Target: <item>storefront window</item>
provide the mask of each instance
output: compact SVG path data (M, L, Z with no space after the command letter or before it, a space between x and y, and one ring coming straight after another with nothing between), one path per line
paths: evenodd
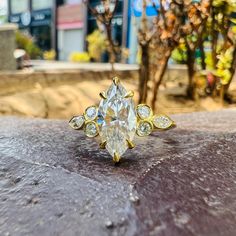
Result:
M25 12L29 10L29 0L11 0L11 13L13 14L17 14Z
M7 0L4 0L0 1L0 24L5 23L7 20Z
M51 8L53 7L53 0L39 0L41 1L37 0L33 0L32 2L32 6L33 10L39 10Z

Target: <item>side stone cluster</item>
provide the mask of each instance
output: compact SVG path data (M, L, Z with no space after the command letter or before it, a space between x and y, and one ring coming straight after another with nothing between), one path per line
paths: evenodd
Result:
M89 106L85 111L83 115L77 116L72 117L72 118L69 122L70 127L76 130L84 129L86 136L92 138L97 136L99 132L99 128L97 123L98 109L96 106Z

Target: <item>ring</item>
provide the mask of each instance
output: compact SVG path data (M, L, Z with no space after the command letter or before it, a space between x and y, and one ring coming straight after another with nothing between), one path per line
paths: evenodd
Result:
M145 104L140 104L135 107L133 99L134 93L133 91L127 91L120 82L119 77L114 77L113 82L106 92L101 92L100 94L101 100L99 106L94 105L87 107L83 115L75 116L69 121L69 125L75 130L79 130L83 129L86 136L92 138L99 136L101 140L100 145L100 149L107 149L107 150L113 158L114 163L119 162L121 157L127 149L131 149L135 147L133 141L136 134L142 138L151 134L153 130L166 130L176 126L175 122L170 118L163 114L155 115L150 107Z

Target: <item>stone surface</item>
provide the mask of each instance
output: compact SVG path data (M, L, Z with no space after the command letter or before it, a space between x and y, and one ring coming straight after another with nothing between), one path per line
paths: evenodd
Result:
M16 61L14 57L14 51L16 47L15 38L15 31L17 30L17 26L14 24L7 24L3 25L0 25L0 71L3 70L16 70Z
M126 152L120 165L114 166L107 152L98 149L98 144L93 140L86 138L82 131L71 130L66 121L35 119L22 119L10 117L0 117L0 235L9 235L13 236L34 235L38 236L57 235L81 236L94 235L120 235L129 236L133 235L178 236L236 236L236 139L236 110L226 110L221 112L205 113L197 113L171 116L178 124L177 129L154 133L147 137L137 139L135 148Z

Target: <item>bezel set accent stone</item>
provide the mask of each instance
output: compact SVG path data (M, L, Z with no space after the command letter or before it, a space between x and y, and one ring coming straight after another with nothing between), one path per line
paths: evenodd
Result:
M95 137L98 135L98 126L96 122L94 121L88 121L90 122L86 122L84 126L84 131L87 137L92 137L90 138Z
M90 107L86 108L84 115L84 116L86 120L92 121L96 119L98 115L98 110L97 106L88 106Z
M82 128L84 124L85 120L84 116L82 115L81 116L77 116L71 117L73 118L69 121L69 125L72 126L70 127L76 130L78 130Z
M137 113L137 115L138 115L140 119L146 119L150 118L153 114L152 110L148 105L144 104L139 104L136 109Z
M175 125L174 121L169 118L168 116L164 115L155 115L154 117L153 115L152 121L155 127L155 128L160 129L167 129Z
M101 100L99 106L89 106L85 111L83 115L75 116L69 121L69 125L76 130L83 129L86 136L91 138L99 135L101 138L100 149L107 149L112 157L114 162L119 162L121 156L127 149L131 149L135 147L133 141L135 134L141 137L150 135L155 128L161 130L168 129L176 125L167 115L154 115L152 110L147 104L140 104L135 107L133 101L134 91L128 91L122 86L118 77L114 77L112 85L107 89L109 90L100 93Z
M153 125L151 121L147 120L140 120L138 123L137 127L137 131L136 132L138 136L142 137L147 136L151 134L153 130Z

